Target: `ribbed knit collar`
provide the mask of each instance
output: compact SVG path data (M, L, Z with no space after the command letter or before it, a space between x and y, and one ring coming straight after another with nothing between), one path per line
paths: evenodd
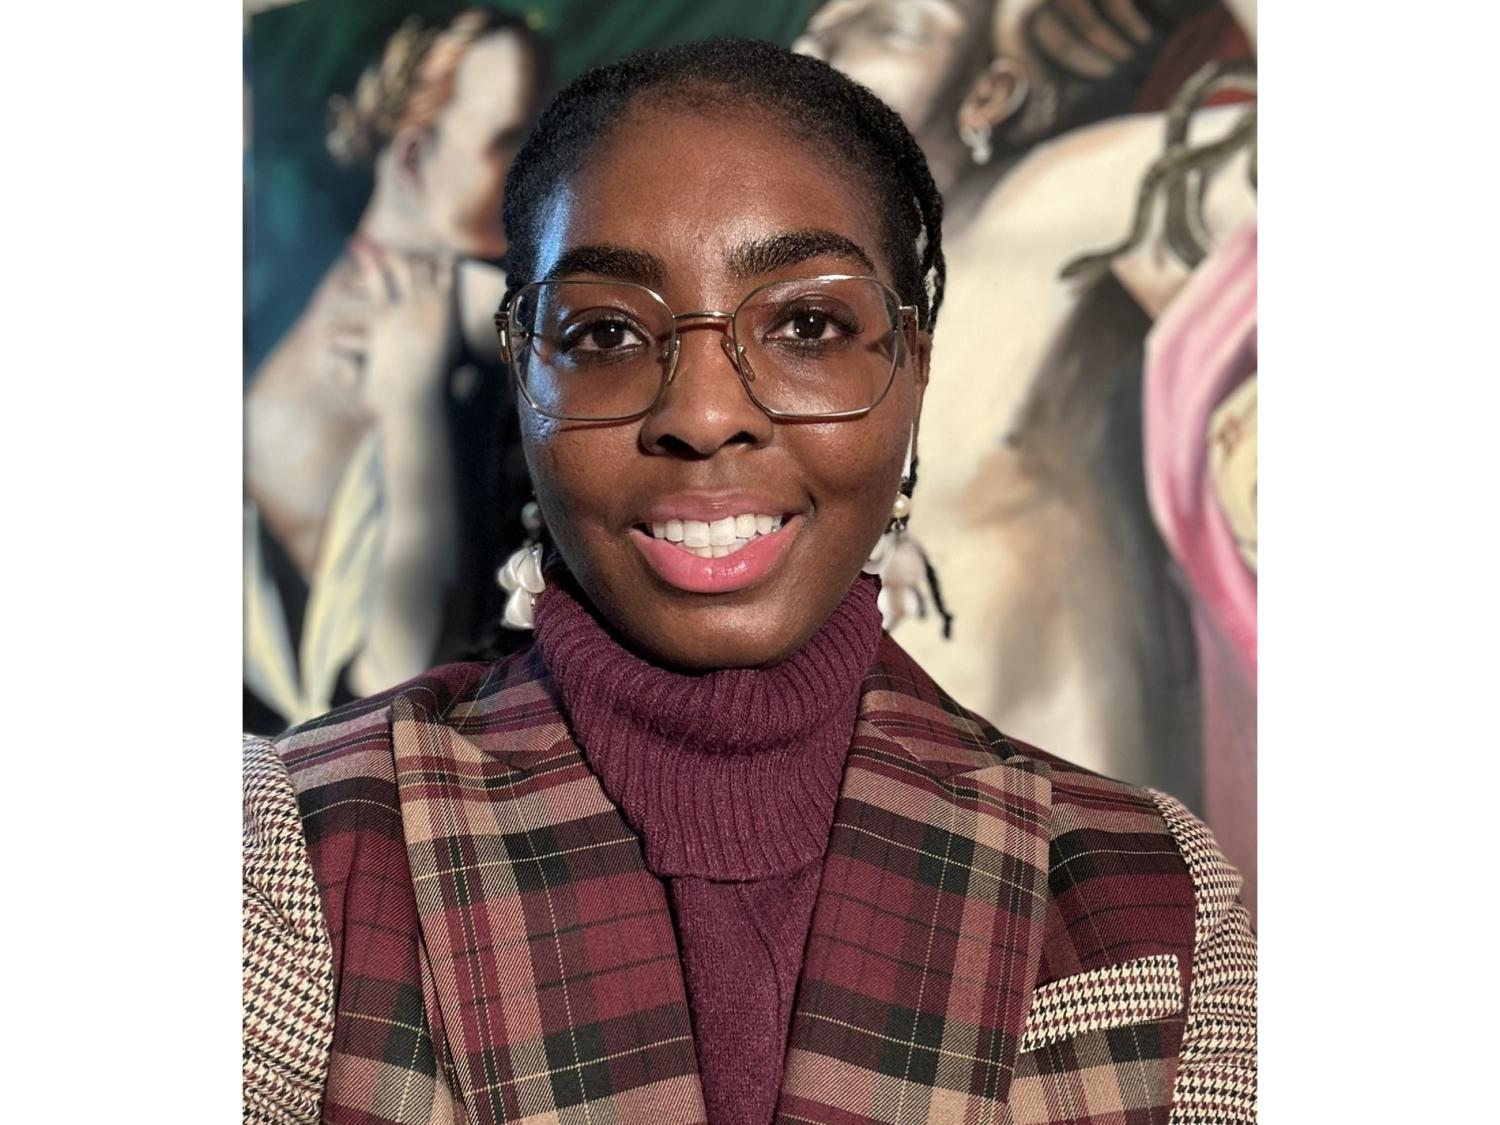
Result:
M692 876L720 880L748 880L788 873L819 857L826 847L864 675L873 660L881 632L877 582L862 574L822 627L792 657L770 667L691 674L664 669L627 650L563 582L551 581L535 606L536 635L542 656L558 685L573 732L605 790L642 838L647 866L660 877Z

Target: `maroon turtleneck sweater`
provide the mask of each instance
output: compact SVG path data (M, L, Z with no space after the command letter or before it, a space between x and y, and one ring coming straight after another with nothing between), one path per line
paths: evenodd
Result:
M763 1125L773 1118L783 1065L792 1004L863 678L874 656L881 630L876 581L861 575L827 621L799 652L772 667L692 674L669 671L631 654L561 583L551 581L536 605L536 638L581 748L604 788L642 840L646 865L667 884L682 958L708 1118L713 1125Z

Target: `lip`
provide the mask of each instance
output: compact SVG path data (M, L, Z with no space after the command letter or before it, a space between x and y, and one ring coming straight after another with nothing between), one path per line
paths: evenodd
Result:
M797 504L790 505L761 492L740 491L681 493L665 497L655 502L641 514L637 522L642 523L665 522L672 519L712 522L730 516L745 514L757 514L790 516L801 510Z
M776 567L801 529L804 519L799 515L790 518L776 531L758 537L733 554L718 558L704 559L665 540L659 540L633 526L629 533L632 541L648 564L663 581L676 588L690 593L707 594L729 593L744 589L760 581ZM700 516L674 516L657 518L704 518Z

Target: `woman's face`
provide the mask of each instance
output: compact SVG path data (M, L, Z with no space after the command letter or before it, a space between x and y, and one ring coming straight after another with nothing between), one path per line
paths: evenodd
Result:
M949 97L951 87L971 72L971 57L976 54L975 27L982 5L963 0L830 0L812 15L806 28L791 49L822 59L867 86L896 111L919 140Z
M453 94L440 113L422 171L424 197L435 236L446 246L462 254L485 258L500 258L508 248L501 220L501 199L506 175L535 112L536 67L525 41L513 32L501 31L479 38L467 49L455 73Z
M662 662L693 669L765 665L800 649L846 593L887 523L919 412L930 343L925 333L914 332L890 391L872 411L854 421L775 423L749 399L722 345L726 325L713 322L682 329L675 379L645 419L610 425L556 422L521 405L525 452L549 532L587 597L629 643ZM632 109L546 208L536 275L633 280L651 285L674 311L735 308L749 289L766 281L838 273L872 275L892 283L866 185L771 117ZM719 581L681 548L653 539L648 527L675 519L711 522L743 515L780 517L784 525L754 550L756 563ZM586 269L557 269L564 256L585 248L608 249Z

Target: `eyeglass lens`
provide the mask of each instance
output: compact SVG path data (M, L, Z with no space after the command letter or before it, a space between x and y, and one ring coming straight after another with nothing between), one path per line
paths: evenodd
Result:
M751 292L741 303L728 330L742 354L742 374L752 398L772 413L809 417L856 412L869 408L883 396L901 359L898 302L884 285L869 278L816 278L773 282ZM671 310L649 290L624 283L549 281L529 285L518 293L511 312L512 359L532 403L548 415L579 420L623 418L646 412L658 397L667 373L676 326Z

